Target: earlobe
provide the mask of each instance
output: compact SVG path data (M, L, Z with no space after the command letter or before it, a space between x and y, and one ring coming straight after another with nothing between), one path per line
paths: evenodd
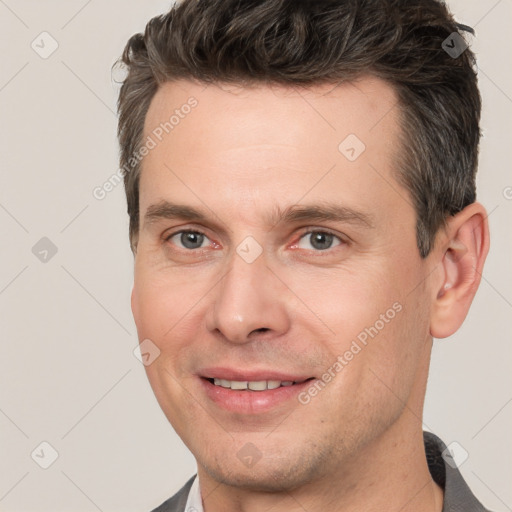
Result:
M444 338L456 332L462 324L468 312L479 285L484 264L489 248L489 231L486 211L480 203L473 203L457 214L449 219L444 232L446 239L442 247L438 249L441 253L439 263L441 270L440 275L443 276L435 291L435 295L432 309L430 331L432 336L438 338Z

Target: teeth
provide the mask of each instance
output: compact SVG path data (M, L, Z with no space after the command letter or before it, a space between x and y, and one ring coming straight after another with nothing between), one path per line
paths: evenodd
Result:
M242 390L263 391L268 389L270 390L275 389L281 386L286 387L293 385L294 381L280 381L276 380L260 381L231 381L224 379L214 378L214 384L225 388L229 388L233 390Z
M236 390L243 390L247 389L248 385L248 382L246 381L231 381L231 389Z
M254 391L259 391L266 390L267 388L267 382L265 381L256 381L252 382L249 382L248 387L250 389Z
M268 381L267 382L267 389L275 389L279 387L281 383L281 381L270 380Z

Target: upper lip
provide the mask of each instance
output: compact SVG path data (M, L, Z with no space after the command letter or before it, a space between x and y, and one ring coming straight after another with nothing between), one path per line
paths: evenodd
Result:
M199 376L210 379L213 378L223 379L233 381L268 381L268 380L300 382L304 381L312 377L311 375L307 375L296 373L285 373L281 371L260 369L262 370L246 370L221 367L213 367L209 368L205 368L198 372Z

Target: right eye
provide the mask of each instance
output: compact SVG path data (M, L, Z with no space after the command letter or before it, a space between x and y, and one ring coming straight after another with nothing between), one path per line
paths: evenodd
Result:
M203 243L205 240L209 240L205 234L198 231L192 230L183 230L170 234L166 239L166 241L169 241L178 246L179 248L184 249L193 250L203 248Z

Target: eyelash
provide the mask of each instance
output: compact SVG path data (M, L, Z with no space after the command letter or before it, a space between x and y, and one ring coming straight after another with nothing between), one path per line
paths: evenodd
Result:
M313 233L328 234L339 240L340 243L339 246L345 245L346 245L350 242L346 239L325 228L320 229L318 228L305 228L306 230L299 235L297 241L293 243L294 246L298 244L304 237ZM174 232L165 237L165 241L169 242L171 238L179 234L188 233L192 233L202 235L209 239L208 235L200 230L190 229L184 229ZM334 247L323 250L310 250L313 252L321 254L322 253L327 253L335 249L339 245L334 246ZM182 251L189 252L189 253L202 250L206 248L188 249L178 248Z
M327 253L335 249L340 246L347 245L348 243L347 239L344 238L327 229L323 228L322 229L316 228L306 228L307 230L303 232L299 235L298 240L293 245L298 244L304 237L313 233L322 234L326 234L331 235L340 242L339 245L323 250L312 250L313 252L322 254L323 253Z

